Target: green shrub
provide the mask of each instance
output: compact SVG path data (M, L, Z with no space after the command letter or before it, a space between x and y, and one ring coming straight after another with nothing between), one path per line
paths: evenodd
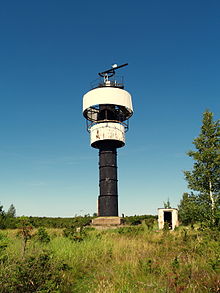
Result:
M10 241L6 235L2 233L0 233L0 262L5 262L7 259L6 249L8 246Z
M113 231L119 234L135 236L136 235L144 232L144 227L142 226L130 226L126 227L121 227L117 229L116 229Z
M9 240L7 236L5 234L1 233L0 234L0 250L5 250L5 249L8 245Z
M164 223L163 231L169 231L170 229L169 223L167 222Z
M187 242L189 239L188 231L185 229L184 229L181 231L182 239L184 242Z
M151 222L152 221L153 221L157 218L156 216L148 215L144 215L136 216L137 215L133 216L126 217L123 219L125 224L133 225L136 226L134 225L139 225L143 222L141 221L147 220L146 224ZM149 222L148 221L149 219Z
M143 221L143 222L147 227L149 230L152 230L155 222L155 218L148 218L144 220Z
M49 243L50 241L50 237L45 228L44 227L40 227L37 232L36 235L37 240L39 240L41 242L45 243Z
M73 241L75 241L80 242L84 240L87 235L87 234L84 230L83 232L83 228L77 228L73 226L74 227L67 228L63 230L63 234L65 238L66 237L72 240ZM79 231L76 230L79 229Z
M76 234L76 227L72 226L74 227L65 228L63 231L64 238L65 237L71 237Z
M62 292L58 289L62 286L63 277L63 271L69 270L69 266L61 265L57 266L52 260L50 253L44 252L36 256L30 256L26 257L22 260L17 262L12 266L8 267L4 270L0 271L0 287L1 293L16 293L47 292Z

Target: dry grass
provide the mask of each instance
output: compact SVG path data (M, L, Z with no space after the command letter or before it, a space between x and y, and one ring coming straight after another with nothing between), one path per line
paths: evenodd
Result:
M45 249L51 253L53 258L53 263L59 265L59 263L67 264L69 269L63 272L62 271L64 283L61 292L75 292L108 293L157 292L220 292L220 282L219 278L220 268L220 249L218 235L213 237L211 233L207 233L195 231L188 231L180 230L172 232L163 232L149 231L145 229L135 228L131 228L134 230L117 231L119 230L99 231L88 231L81 242L77 242L62 236L62 231L57 229L52 229L48 231L52 238L49 244L44 245L34 240L29 240L28 247L28 254L36 254ZM8 238L13 239L8 246L7 251L10 259L15 258L19 258L20 240L16 236L16 231L7 231ZM65 282L69 285L65 287Z

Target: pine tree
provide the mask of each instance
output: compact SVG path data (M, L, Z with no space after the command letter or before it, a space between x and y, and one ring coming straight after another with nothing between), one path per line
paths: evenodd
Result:
M201 131L199 135L193 142L195 146L196 150L194 151L189 151L188 155L193 158L195 162L192 171L184 171L185 178L188 182L188 187L193 190L198 192L197 195L199 201L206 211L206 215L202 216L211 219L213 223L219 210L220 198L220 120L213 121L213 113L208 111L204 111L202 124Z
M6 215L8 216L6 217L11 217L9 218L14 217L16 216L16 210L13 204L11 204L8 210Z

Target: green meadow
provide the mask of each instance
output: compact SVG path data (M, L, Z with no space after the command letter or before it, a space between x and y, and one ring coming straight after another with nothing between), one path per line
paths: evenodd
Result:
M68 293L75 292L80 293L87 292L102 293L159 292L220 292L220 235L219 231L198 228L180 227L173 231L166 230L160 231L143 224L135 226L127 226L115 229L99 230L89 227L84 227L78 232L74 229L31 229L27 227L23 229L4 230L0 232L0 293L33 292L64 292Z

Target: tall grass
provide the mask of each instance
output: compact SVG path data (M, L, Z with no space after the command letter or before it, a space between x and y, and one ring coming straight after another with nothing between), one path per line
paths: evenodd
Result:
M1 249L0 268L0 292L10 292L10 286L14 286L18 292L22 292L22 286L27 289L28 283L33 290L27 292L78 292L104 293L161 292L220 292L220 282L219 278L220 268L220 257L219 232L187 230L181 229L174 231L152 231L143 226L136 226L104 231L90 230L82 234L81 242L74 238L62 237L62 230L48 230L51 240L47 243L42 243L34 237L28 241L25 258L22 259L21 249L22 251L21 239L17 237L15 231L6 231L5 235L8 245ZM44 267L52 271L53 275L40 273L38 277L45 279L45 283L40 282L37 275L31 269L28 262L31 256L35 258L34 262L35 270L40 270ZM22 275L14 273L22 263L25 267L27 276L31 279L35 286L31 286L26 279L22 280ZM36 262L42 262L42 254L44 262L42 267L37 265ZM7 276L8 287L2 284ZM10 279L12 275L14 279L19 278L19 283Z

